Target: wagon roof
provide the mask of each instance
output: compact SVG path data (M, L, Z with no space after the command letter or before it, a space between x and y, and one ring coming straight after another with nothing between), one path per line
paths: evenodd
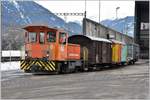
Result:
M139 44L135 43L130 43L127 45L132 45L139 46Z
M112 40L112 43L124 44L127 44L125 43L120 41L114 40L112 38L111 42Z
M73 35L68 38L75 37L79 37L88 38L89 40L96 41L101 41L109 43L113 43L109 40L104 38L95 37L84 35Z
M92 40L97 41L101 41L105 42L112 43L110 40L103 38L98 37L86 36L87 37L91 39Z

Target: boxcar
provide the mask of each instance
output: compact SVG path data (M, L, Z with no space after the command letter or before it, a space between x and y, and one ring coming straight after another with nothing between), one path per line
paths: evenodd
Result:
M111 55L112 57L111 50L111 41L108 40L103 38L97 38L89 36L77 35L72 35L74 36L70 36L68 40L69 43L80 44L81 48L81 59L86 60L87 60L87 61L89 65L104 64L102 65L108 64L106 65L111 64Z
M121 54L122 46L122 42L115 40L111 40L112 42L112 64L120 64L121 62Z
M128 44L122 43L121 56L121 64L125 65L123 64L127 62L127 45Z
M130 44L127 44L127 62L131 64L134 64L139 58L139 45L134 43Z

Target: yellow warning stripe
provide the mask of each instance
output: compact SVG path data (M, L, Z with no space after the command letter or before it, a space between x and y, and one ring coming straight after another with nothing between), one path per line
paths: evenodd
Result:
M31 63L33 63L31 60L28 64L28 67L25 69L29 70L30 68Z
M43 68L39 62L35 62L40 66L43 70Z
M24 68L24 70L28 68L28 64L27 62Z
M25 62L21 65L21 69L25 69L24 68L26 64Z
M46 63L47 67L52 71L53 71L51 67L50 68L49 64Z
M28 65L25 65L24 70L27 69Z
M21 66L20 64L21 69L23 69L27 68L27 64L29 64L25 62L27 61L21 61Z
M54 67L55 65L55 64L52 60L51 62L53 65Z
M24 62L25 61L20 61L20 65L22 65Z
M49 67L48 69L46 65L45 67L45 65L41 60L40 62L44 67L46 70L49 70Z
M20 65L22 66L25 62L23 60L22 63Z
M34 61L30 61L27 68L26 67L27 70L31 68L30 67L36 62Z
M49 61L48 64L53 68L51 69L55 70L55 68Z
M44 69L48 71L51 70L49 71L54 71L56 69L55 66L55 62L51 61L50 62L48 61L49 62L37 61L32 61L32 60L28 62L24 60L20 61L20 66L22 70L29 70L32 65L35 64L39 65L42 69Z
M21 64L20 66L21 70L23 67Z
M42 66L38 61L37 63L41 68Z

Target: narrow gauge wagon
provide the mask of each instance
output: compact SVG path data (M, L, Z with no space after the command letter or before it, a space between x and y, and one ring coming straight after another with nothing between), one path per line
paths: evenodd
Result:
M78 35L74 35L70 37L69 37L68 41L69 43L78 44L81 46L81 58L83 61L87 61L83 63L86 64L84 65L91 67L98 65L100 66L100 65L104 66L105 65L110 65L112 61L111 45L111 41L108 40L103 38L97 38L89 36Z
M112 42L112 64L121 64L121 57L122 53L121 55L122 47L122 42L115 40L111 40Z
M127 62L130 64L134 64L137 60L138 62L139 56L139 51L140 53L139 49L139 45L134 43L130 44L127 44Z
M126 62L127 64L127 44L126 43L122 43L121 56L121 63L123 66Z

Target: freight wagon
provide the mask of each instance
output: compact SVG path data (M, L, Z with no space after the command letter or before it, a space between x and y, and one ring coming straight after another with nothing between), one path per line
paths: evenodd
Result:
M50 73L66 73L80 71L94 70L105 66L109 66L113 64L117 65L120 64L137 61L138 57L139 49L138 51L138 46L134 44L127 44L114 40L110 40L102 38L97 38L89 36L79 35L75 35L68 37L68 33L61 29L51 28L44 26L28 26L24 28L26 30L25 35L25 59L23 59L22 58L20 68L26 72L37 73L41 72Z
M127 47L127 52L128 50L127 55L127 62L130 64L134 64L137 60L138 62L140 50L139 49L139 45L134 43L130 44L128 44Z
M121 62L121 57L122 43L120 42L115 40L111 40L112 42L112 64L120 64Z

